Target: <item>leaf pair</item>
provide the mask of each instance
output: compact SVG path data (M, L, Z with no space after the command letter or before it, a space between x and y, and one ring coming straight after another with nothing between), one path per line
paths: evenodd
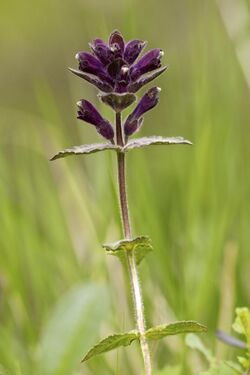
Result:
M172 323L161 325L148 329L145 333L145 337L149 340L158 340L167 336L179 334L184 333L195 332L197 333L206 332L206 327L194 321L180 321ZM88 352L83 359L82 362L86 361L91 358L95 356L112 350L119 347L123 346L127 346L131 344L134 340L140 340L140 333L135 330L124 333L114 334L109 336L102 340L88 351Z
M81 155L94 153L107 150L112 150L120 152L126 152L132 149L144 147L152 145L164 145L185 144L189 145L193 144L190 141L186 140L182 137L170 137L154 136L149 137L145 137L131 140L126 143L124 147L120 147L119 145L115 145L111 143L99 143L75 146L60 151L50 159L51 161L71 155Z
M126 260L126 252L133 251L134 251L134 253L137 265L139 265L142 260L149 252L153 250L151 243L151 239L147 236L140 236L132 239L126 239L122 240L109 244L104 244L103 246L106 250L107 254L117 256L122 262Z

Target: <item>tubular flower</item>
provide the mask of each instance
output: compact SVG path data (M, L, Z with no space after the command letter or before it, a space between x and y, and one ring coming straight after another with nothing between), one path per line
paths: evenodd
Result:
M108 120L104 119L94 106L88 101L86 100L81 100L77 102L78 110L78 114L77 118L82 120L95 126L97 131L105 138L109 140L113 140L114 136L114 131L111 124L110 124Z
M145 113L153 108L158 104L159 100L159 94L161 90L161 89L157 87L153 87L143 96L132 113L128 116L124 124L124 132L126 136L130 136L131 135L139 130L141 126L143 121L143 117L142 117Z
M79 71L70 69L73 73L79 76L98 87L101 91L106 92L125 93L130 92L135 93L144 85L152 80L165 71L167 67L161 67L161 59L163 52L159 49L152 49L139 59L139 57L147 42L140 40L132 40L126 43L122 35L119 31L116 30L110 34L108 45L101 39L96 39L89 45L93 53L85 52L81 52L77 53L76 57L79 63Z

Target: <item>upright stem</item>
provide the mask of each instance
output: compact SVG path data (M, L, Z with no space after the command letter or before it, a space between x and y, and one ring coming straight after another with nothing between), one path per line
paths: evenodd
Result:
M127 255L127 261L130 280L133 297L137 328L140 334L140 344L144 363L145 371L145 375L151 375L152 373L151 361L149 347L147 340L145 336L145 326L144 309L142 295L139 280L134 251L133 250L126 253ZM122 220L124 235L126 239L131 239L131 227L129 217L128 204L126 190L125 156L125 154L121 152L117 152L118 170L118 177L119 191ZM121 123L121 113L116 113L116 139L118 145L123 146L124 144L122 128Z

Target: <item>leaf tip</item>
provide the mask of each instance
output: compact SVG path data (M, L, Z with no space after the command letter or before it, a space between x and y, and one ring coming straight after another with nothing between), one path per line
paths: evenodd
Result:
M57 159L57 155L55 155L49 159L49 161L53 161Z

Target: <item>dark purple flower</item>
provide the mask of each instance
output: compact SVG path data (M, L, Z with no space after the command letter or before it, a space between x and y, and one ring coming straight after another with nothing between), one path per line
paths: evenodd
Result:
M156 69L161 67L161 58L164 54L162 50L158 48L159 49L155 49L151 50L144 55L135 65L131 67L130 76L132 80L136 80L137 79L142 75Z
M125 43L122 34L117 30L116 30L112 32L109 39L109 45L110 49L113 53L116 59L117 58L122 58L123 56L125 45Z
M102 64L106 65L110 63L112 59L112 52L111 52L109 47L103 40L99 39L95 39L92 44L91 42L90 45L90 46L93 51L93 52L97 58L101 61Z
M77 102L78 110L78 114L77 118L82 120L95 126L98 132L105 138L109 140L113 140L114 136L114 132L112 126L109 122L108 120L104 119L94 106L88 101L86 100L81 100Z
M146 43L145 41L137 40L132 40L128 42L125 48L124 55L124 60L129 64L133 64L137 58L140 54L144 47L145 47Z
M96 86L104 92L124 93L129 92L136 92L144 85L162 73L166 68L159 69L161 66L161 59L163 52L159 49L154 49L148 52L138 60L141 53L146 44L146 41L136 40L131 40L126 44L122 35L119 31L115 30L110 36L107 44L101 39L95 39L90 45L92 53L86 52L79 52L76 56L79 62L79 73L75 70L70 70L75 74L81 77ZM150 74L150 77L144 77L145 74Z
M143 117L142 117L145 113L151 109L156 106L159 100L159 94L161 90L161 89L157 87L153 87L143 96L132 113L128 116L124 124L124 132L126 136L130 136L131 135L139 130L142 124Z
M106 83L111 83L112 85L112 81L103 65L98 58L87 52L81 52L76 55L76 57L79 62L79 67L80 71L84 71L83 72L92 74L96 76L102 80Z

